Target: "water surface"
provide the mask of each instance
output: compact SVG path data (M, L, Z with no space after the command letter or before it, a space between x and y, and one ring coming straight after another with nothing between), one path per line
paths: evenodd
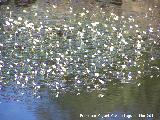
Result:
M94 119L98 120L113 119L117 120L132 119L143 119L138 117L145 115L145 119L159 119L160 104L159 91L160 69L159 34L160 27L159 20L159 6L158 1L123 1L123 5L110 4L102 1L98 2L91 0L85 1L73 0L72 2L64 1L48 1L46 2L39 0L28 3L23 3L11 1L0 6L0 67L0 115L2 120L9 120L14 118L16 120L65 120ZM119 33L124 33L122 37Z

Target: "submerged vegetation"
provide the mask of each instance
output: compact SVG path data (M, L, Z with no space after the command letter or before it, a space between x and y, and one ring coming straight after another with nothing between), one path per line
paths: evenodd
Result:
M88 91L97 90L105 90L108 83L113 81L123 83L137 83L138 87L141 84L134 80L144 76L150 74L151 69L154 70L155 76L151 75L150 77L158 77L160 74L159 66L153 64L154 62L159 60L160 56L159 48L160 44L159 37L159 27L155 27L150 24L144 25L138 22L136 16L119 16L114 13L107 13L99 9L98 13L94 14L90 14L91 11L85 8L80 12L73 12L73 8L71 6L63 17L59 16L57 6L55 5L42 12L36 5L33 11L28 11L26 7L18 13L12 12L12 8L4 6L2 10L5 10L4 14L1 13L0 28L0 90L7 89L9 85L12 89L19 88L23 90L18 91L22 95L26 92L25 89L31 88L33 95L38 91L45 86L53 90L72 91L80 91L82 88ZM144 15L143 19L146 20L148 16ZM148 9L148 13L152 12L152 9ZM101 19L97 19L98 15Z

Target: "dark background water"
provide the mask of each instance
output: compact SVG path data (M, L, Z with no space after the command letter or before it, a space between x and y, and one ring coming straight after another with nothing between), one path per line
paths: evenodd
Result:
M92 119L101 120L121 120L128 119L132 116L133 117L129 119L139 120L146 119L144 120L160 119L160 99L159 95L160 89L160 81L159 72L157 72L153 69L147 67L148 74L143 75L139 79L133 80L133 83L124 84L114 81L108 84L106 90L102 91L96 90L87 92L86 90L79 92L71 91L59 93L49 88L45 87L41 89L40 93L36 93L39 95L31 95L33 90L29 91L27 88L27 93L23 96L17 91L21 91L21 89L17 89L18 87L7 88L11 90L3 91L0 85L0 120L61 120L77 120L81 119L88 120ZM0 9L1 7L0 15L3 17L8 14L4 8L8 6L13 7L13 12L17 12L17 14L22 14L22 9L30 10L33 13L38 11L44 15L45 14L46 6L49 8L47 5L51 5L53 4L57 5L57 16L59 23L57 24L63 24L63 21L59 21L65 16L66 17L68 6L71 5L74 11L81 11L82 7L86 7L94 13L99 9L95 7L97 6L101 7L104 11L113 12L120 16L122 15L127 16L140 16L136 19L144 26L151 24L156 27L158 26L160 21L159 16L160 12L159 8L160 2L157 0L141 0L139 1L123 0L123 4L118 4L118 5L113 2L109 3L104 1L84 0L74 0L70 3L66 0L52 0L44 1L40 0L34 1L30 0L29 2L14 1L10 1L1 3ZM151 15L147 20L141 19L144 14L147 13L149 8L155 9L154 13L150 13ZM159 55L157 59L148 66L155 66L160 67ZM142 119L142 114L146 116ZM105 115L109 115L110 116L105 118ZM95 119L92 115L96 115ZM1 20L3 21L3 19L1 16ZM95 19L101 19L99 17ZM144 59L148 59L145 56ZM123 117L125 113L126 117ZM78 95L76 94L81 93ZM154 117L153 119L152 114ZM38 17L41 18L41 16Z

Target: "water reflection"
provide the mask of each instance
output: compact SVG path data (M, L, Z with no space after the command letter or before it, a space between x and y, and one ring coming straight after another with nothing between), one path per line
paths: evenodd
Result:
M109 113L110 114L116 114L118 113L122 115L125 114L131 114L133 117L133 119L138 119L139 114L146 114L144 115L150 114L154 114L154 119L158 119L159 117L160 104L159 103L160 98L158 94L160 89L159 88L159 83L160 78L147 79L149 77L145 77L142 81L141 86L129 85L124 85L126 86L120 85L111 85L106 92L102 93L105 96L102 98L98 98L98 94L100 94L99 92L87 93L82 93L82 95L76 96L69 94L64 95L63 97L58 98L58 104L60 104L63 108L64 109L68 109L71 111L70 113L73 118L71 119L79 119L79 115L82 114L87 120L87 115L96 115L100 114L103 116Z
M0 106L0 115L2 120L9 120L13 119L18 120L37 120L36 116L34 114L33 110L30 109L29 111L27 107L28 105L21 103L14 102L10 102L8 103L1 103Z
M4 118L4 120L9 120L5 113L10 112L10 115L17 115L17 120L20 120L21 116L25 116L31 120L82 120L80 119L91 120L89 119L96 120L122 120L131 118L132 119L143 119L138 117L144 115L145 115L145 119L150 120L154 118L148 115L153 115L155 119L160 119L159 114L160 106L159 102L160 98L158 94L160 89L159 84L160 83L159 78L154 78L144 77L141 81L141 85L130 84L126 85L118 84L110 84L107 91L96 91L89 93L85 92L81 92L78 96L74 93L69 93L61 94L57 99L55 96L53 91L46 92L42 94L40 98L35 98L34 102L29 102L26 104L21 104L21 102L12 104L13 103L0 103L0 110L1 118ZM103 94L103 97L99 97L99 94ZM113 117L117 115L116 119ZM21 108L21 111L18 110Z
M70 117L69 110L62 109L60 105L59 107L59 104L53 99L51 100L49 96L47 98L46 95L44 99L42 94L40 101L39 99L39 103L37 103L35 108L34 111L34 112L36 116L37 120L71 120L69 119Z
M153 119L151 115L151 117L148 116L153 114L155 120L156 119L160 119L159 114L160 106L159 102L160 98L158 94L160 90L159 83L160 78L154 78L144 77L141 81L141 85L138 86L134 84L123 85L121 84L110 84L107 91L99 92L101 91L96 91L89 93L85 92L81 92L78 96L74 93L69 93L62 94L57 98L55 97L54 92L46 89L47 92L43 92L40 98L36 98L31 102L27 102L27 104L23 102L19 102L3 103L0 104L0 109L1 119L5 120L9 120L11 117L15 117L19 120L23 117L32 120L82 120L80 119L91 120L89 119L96 120L120 120L124 119L128 120L129 118L134 119L143 119L138 117L141 115L146 115L145 119L149 120ZM99 97L98 98L99 94L103 94L103 97ZM10 113L10 117L9 117L7 113ZM116 119L113 117L117 115Z

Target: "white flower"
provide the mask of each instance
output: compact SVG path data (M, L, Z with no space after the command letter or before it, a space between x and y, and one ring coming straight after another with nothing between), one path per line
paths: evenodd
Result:
M69 30L73 30L75 28L73 27L69 27Z
M17 25L19 24L19 22L15 20L13 23Z
M104 45L105 48L109 46L105 44Z
M5 20L6 25L10 25L10 22L6 21Z
M103 62L102 67L105 67L105 64Z
M17 80L17 84L20 84L19 80L18 82Z
M114 19L115 20L117 21L119 18L118 16L115 16Z
M68 70L64 67L61 67L63 71L67 72L65 71Z
M122 38L121 40L126 46L128 44L125 39L126 38Z
M136 27L138 27L137 23L135 26Z
M79 80L77 80L77 83L80 84L82 82Z
M82 38L83 38L84 34L83 32L79 32L79 30L77 34Z
M138 71L138 74L141 74L141 71Z
M103 94L99 94L98 97L100 98L105 96Z
M40 40L39 40L35 38L36 39L32 39L35 41L32 41L36 44L38 42L40 42Z
M131 15L130 18L128 18L129 21L133 21L134 23L134 20Z
M153 32L153 28L150 27L149 30L149 32Z
M80 14L82 18L85 14L86 13L80 13Z
M22 11L25 13L28 11L24 10Z
M13 22L13 19L9 18L9 22Z
M29 23L25 25L27 26L25 27L31 28L35 25L33 23Z
M110 48L110 51L113 51L114 49L114 47L112 45Z
M116 14L112 13L111 12L111 16L114 16Z
M58 98L59 94L59 93L58 91L55 97ZM56 88L57 89L58 89L57 85Z
M141 39L143 37L141 35L137 35L139 36L137 37Z
M71 10L73 10L73 8L71 7L68 8Z
M74 11L71 10L68 12L72 13Z
M134 28L132 27L134 26L130 26L130 29Z
M152 11L152 8L149 8L149 11Z
M128 73L128 78L129 80L133 78L132 77L131 72Z
M35 13L34 16L37 16L37 13Z
M29 79L27 75L25 78L25 81L28 81Z
M0 68L2 68L4 66L0 64Z
M141 49L141 44L139 40L137 44L137 49Z
M60 61L60 58L56 58L57 61Z
M112 28L115 32L117 30L116 27L112 27Z
M100 22L95 22L90 24L94 27L98 25L99 23Z
M86 13L89 13L89 10L86 10Z
M3 47L3 45L4 44L0 43L0 46Z
M123 70L124 69L126 68L126 65L121 65Z
M54 70L53 72L52 70L52 74L55 74Z
M96 57L94 56L96 55L92 55L92 58Z
M51 5L54 7L52 8L57 8L57 6L55 5Z
M104 27L108 27L107 24L103 24Z
M153 57L151 57L151 60L155 60L155 58Z
M100 80L98 81L102 84L106 83L102 80Z
M120 38L123 36L122 33L118 33L117 37Z
M98 77L99 75L99 73L95 73L95 76Z
M101 53L101 51L99 50L96 52Z
M98 31L97 30L97 35L101 35L102 34Z
M18 20L21 21L22 21L22 17L18 17Z
M138 83L137 86L140 86L141 84L142 83Z
M52 28L50 27L47 28L49 29L47 30L52 31Z
M60 28L56 27L55 28L56 30L60 30Z
M56 65L52 65L52 68L56 68Z
M146 31L143 31L143 34L146 34Z
M124 16L121 16L122 19L124 19Z
M85 59L87 56L88 55L84 55Z
M80 22L78 22L78 25L82 25L82 23Z
M25 25L29 23L28 22L27 20L25 21L24 22Z

